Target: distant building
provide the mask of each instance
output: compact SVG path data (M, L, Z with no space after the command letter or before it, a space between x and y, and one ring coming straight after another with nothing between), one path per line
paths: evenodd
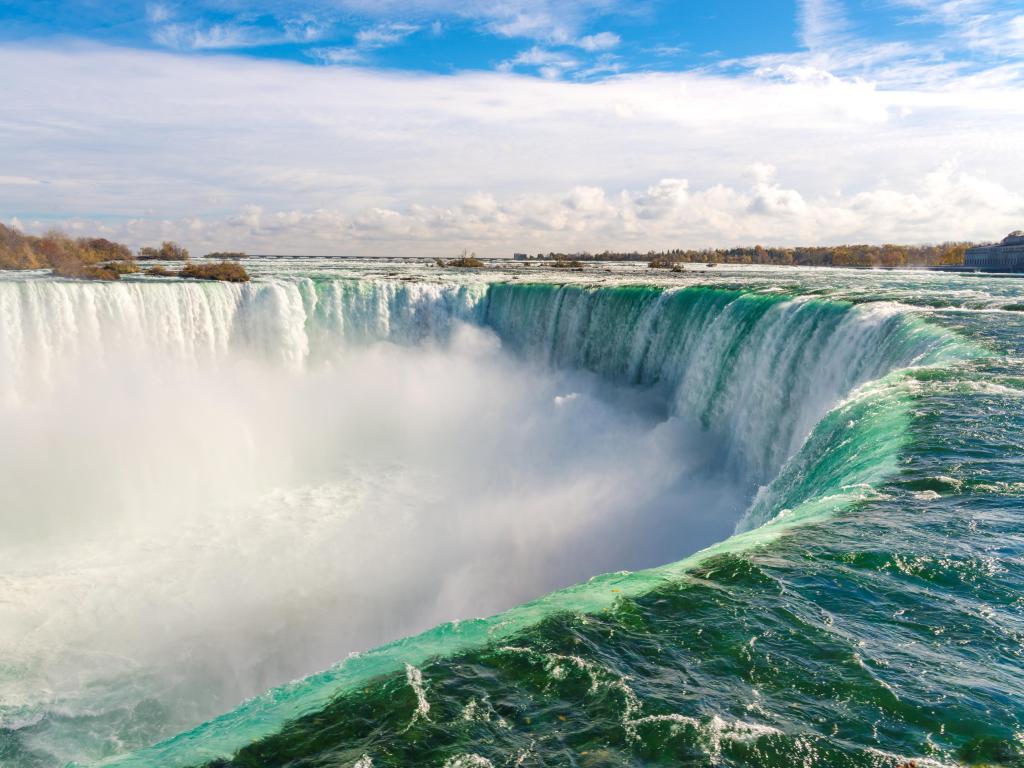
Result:
M974 247L965 251L964 266L989 271L1024 271L1024 231L1018 230L1006 236L1000 243Z
M524 253L514 253L513 260L519 261L523 261L528 260L529 256Z

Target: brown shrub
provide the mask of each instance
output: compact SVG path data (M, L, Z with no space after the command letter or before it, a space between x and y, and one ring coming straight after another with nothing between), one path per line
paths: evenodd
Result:
M448 261L445 265L449 267L466 268L481 268L485 266L484 262L474 256L468 256Z
M250 276L241 264L231 261L222 261L215 263L197 263L189 262L180 272L181 277L196 279L225 281L230 282L246 282L250 280Z
M147 246L138 249L138 258L142 260L152 260L183 261L188 260L189 256L188 250L177 243L172 241L164 241L161 245L159 249Z
M34 252L25 236L13 229L0 224L0 269L14 269L14 270L39 268L42 264Z
M106 265L83 264L79 262L69 262L56 266L52 270L53 275L62 277L85 280L115 281L120 279L122 274Z
M155 265L145 269L145 274L150 276L165 277L174 277L178 276L178 273L159 265Z
M102 267L116 272L120 275L136 273L141 270L133 258L130 260L112 261L101 265Z
M80 247L88 249L100 255L102 260L117 261L126 261L133 260L134 256L129 248L122 244L111 241L105 238L82 238L77 241Z

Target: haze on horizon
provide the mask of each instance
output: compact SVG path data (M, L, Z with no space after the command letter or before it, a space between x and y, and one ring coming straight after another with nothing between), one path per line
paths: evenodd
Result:
M491 257L516 250L588 250L862 242L925 242L995 238L1024 225L1024 11L1007 0L931 0L740 2L723 9L659 0L507 0L500 2L309 0L93 3L86 0L10 0L0 3L0 221L36 233L55 226L141 245L170 237L198 252L224 249L287 254L436 255L467 248Z

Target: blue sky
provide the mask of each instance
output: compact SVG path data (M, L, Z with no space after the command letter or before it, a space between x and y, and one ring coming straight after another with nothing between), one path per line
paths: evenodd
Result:
M446 73L466 69L494 69L539 45L546 51L577 62L581 71L602 66L616 68L603 70L672 69L703 64L710 60L795 49L798 44L796 6L787 0L741 1L717 7L707 3L654 1L626 4L609 2L523 3L448 3L444 2L372 3L349 2L295 3L260 0L253 2L94 2L79 0L38 0L7 2L0 3L1 35L9 40L63 35L135 47L194 51L231 51L250 56L291 59L312 64L339 62ZM543 65L522 64L522 70L538 72Z
M390 1L348 0L297 2L290 0L113 1L95 0L1 0L0 5L0 40L16 41L70 38L150 50L170 50L198 55L227 52L252 57L292 60L313 66L346 65L442 73L475 70L509 69L539 76L590 79L621 73L691 69L772 54L791 54L823 44L856 40L861 48L902 43L916 52L967 64L1021 52L1020 4L1003 0L855 0L844 4L790 0L736 0L724 4L689 0L516 0L495 2L435 0Z
M35 232L51 227L106 234L139 245L170 237L202 249L245 249L251 252L439 255L467 248L493 256L517 250L696 247L722 245L987 239L1024 226L1024 7L1006 0L749 0L717 4L676 0L203 0L199 2L87 0L0 0L0 91L7 95L0 121L0 220Z

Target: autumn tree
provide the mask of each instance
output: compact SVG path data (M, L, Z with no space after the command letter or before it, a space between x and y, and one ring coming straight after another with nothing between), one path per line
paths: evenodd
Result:
M189 259L189 254L188 250L176 242L170 241L165 241L161 244L160 253L160 258L164 260L184 261Z

